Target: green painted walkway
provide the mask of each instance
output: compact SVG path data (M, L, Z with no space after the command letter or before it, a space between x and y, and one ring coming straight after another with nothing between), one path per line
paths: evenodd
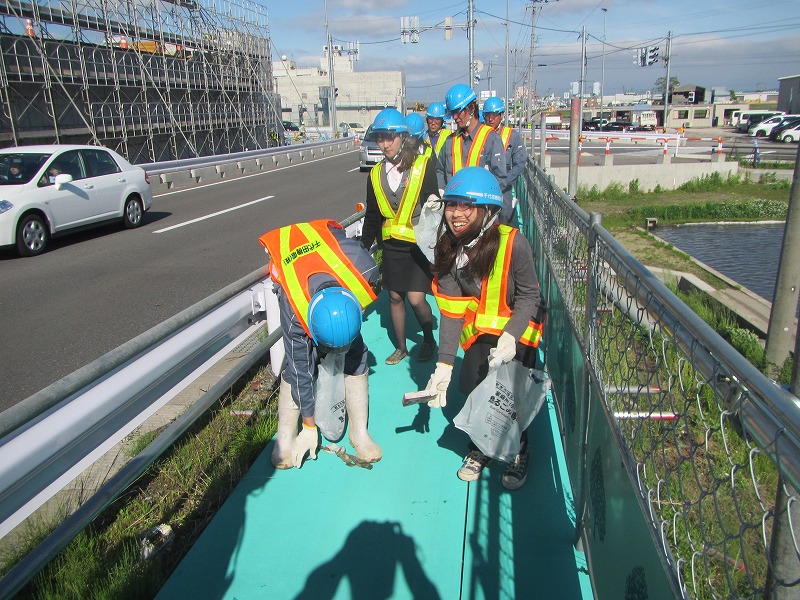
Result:
M572 549L574 510L558 437L553 403L550 399L529 430L532 461L526 486L512 493L501 487L502 465L494 463L478 482L467 484L455 477L469 438L451 423L465 399L460 393L452 393L443 412L423 406L402 407L402 393L423 388L435 366L434 360L423 364L410 358L393 367L383 363L393 348L386 331L389 324L387 295L382 293L367 315L363 333L373 358L370 379L370 433L383 450L383 459L370 470L348 466L339 458L324 452L298 470L276 471L269 462L272 444L267 447L161 591L158 599L315 599L488 599L534 598L566 600L592 598L584 556ZM410 308L408 314L411 355L422 338ZM341 443L354 454L346 438Z

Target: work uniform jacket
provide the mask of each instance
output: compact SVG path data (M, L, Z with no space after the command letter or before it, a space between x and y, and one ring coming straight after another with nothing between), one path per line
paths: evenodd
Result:
M502 187L503 197L503 210L500 216L501 222L508 223L513 215L513 209L515 205L512 195L513 187L516 180L525 170L527 159L527 153L524 141L520 133L515 128L507 127L501 125L497 131L501 138L505 152L505 158L507 170L506 186ZM507 206L511 206L511 210L507 212Z
M436 172L439 189L444 190L448 182L455 172L466 166L479 166L487 168L498 180L501 190L506 186L507 170L505 159L505 150L499 135L487 125L479 124L471 135L463 129L447 137L441 152L437 152ZM461 164L457 164L459 153L461 157ZM454 153L454 143L459 146ZM478 146L473 147L477 142Z
M278 297L285 355L283 378L291 386L292 396L304 417L313 416L316 402L314 384L320 357L317 348L309 334L307 319L308 302L317 291L332 284L346 288L355 294L364 309L376 297L371 288L378 284L379 270L371 254L363 248L358 240L346 237L344 230L335 221L319 220L314 222L292 225L271 231L258 238L271 257L270 273L275 283L274 289ZM368 351L360 333L346 354L344 369L345 375L360 375L368 372Z

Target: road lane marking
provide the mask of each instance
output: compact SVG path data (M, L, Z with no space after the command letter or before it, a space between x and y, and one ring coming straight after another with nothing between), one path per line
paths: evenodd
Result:
M350 173L353 172L354 172L358 170L360 170L361 167L357 167L352 169L346 172Z
M271 195L240 205L236 206L191 220L158 230L153 231L152 233L163 233L208 219L252 205L275 197Z
M316 162L333 158L358 151L356 149L341 153L327 156L281 167L272 168L267 171L238 176L228 179L224 179L180 189L162 193L154 194L154 198L159 198L170 195L193 191L207 187L239 181L243 179L264 175L290 168L297 167Z

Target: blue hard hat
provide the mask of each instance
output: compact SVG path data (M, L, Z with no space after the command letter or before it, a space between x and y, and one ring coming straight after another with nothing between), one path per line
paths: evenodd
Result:
M447 184L441 199L442 203L449 201L471 203L477 205L496 206L502 208L502 193L496 177L485 168L473 166L463 168L456 172Z
M449 89L445 97L447 113L452 113L463 109L476 99L477 97L474 91L467 84L456 84Z
M427 107L426 117L430 117L443 119L446 117L447 109L443 102L433 102Z
M360 333L363 313L359 302L353 293L342 287L329 287L319 291L312 297L309 305L307 322L314 343L322 350L326 352L345 352Z
M385 108L378 113L375 118L373 124L373 131L378 132L407 133L408 127L402 114L396 108Z
M484 113L505 113L505 104L502 98L497 97L493 97L488 98L484 103L483 108Z
M414 112L406 116L405 120L410 136L421 137L424 135L426 129L426 125L422 117L418 113Z
M479 109L478 114L479 121L480 123L484 123L484 111L481 109Z

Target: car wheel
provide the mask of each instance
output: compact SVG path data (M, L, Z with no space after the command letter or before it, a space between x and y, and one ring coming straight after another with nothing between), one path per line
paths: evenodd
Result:
M49 232L46 221L41 216L34 214L28 214L18 224L16 240L16 245L19 255L24 256L34 256L40 254L44 251L49 239Z
M781 139L782 142L787 143L791 142L792 141L791 136L787 134L788 135L784 135Z
M755 132L755 137L763 137L766 135L764 131L759 130Z
M137 196L130 196L125 203L123 221L125 228L129 229L139 227L142 223L144 213L141 199Z

